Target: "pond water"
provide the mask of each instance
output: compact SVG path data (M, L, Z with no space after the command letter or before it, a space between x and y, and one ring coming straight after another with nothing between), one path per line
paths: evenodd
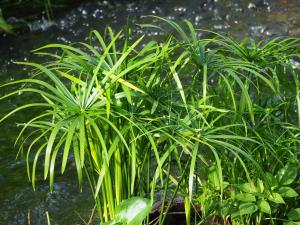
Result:
M76 41L87 41L90 30L95 29L101 31L109 24L116 32L129 21L133 25L145 22L144 15L156 15L166 17L170 19L189 19L197 28L210 29L226 33L239 38L250 36L254 38L271 37L282 35L300 36L300 0L255 0L251 1L241 0L151 0L138 1L118 0L116 1L102 1L86 3L64 12L60 11L53 22L47 22L44 18L39 18L29 23L23 28L18 31L16 36L0 34L0 83L28 76L28 70L11 63L15 61L27 61L42 60L33 55L30 51L36 48L49 43L68 43ZM71 168L64 175L56 178L54 192L49 193L48 181L38 180L36 192L34 192L27 177L25 160L21 157L16 159L17 151L14 147L14 141L19 130L14 121L21 122L31 113L26 112L11 119L0 125L0 225L28 224L28 215L32 224L46 224L45 212L48 211L52 220L52 224L66 225L75 224L84 224L83 220L88 221L93 207L93 200L90 196L88 185L84 185L82 193L79 190L75 170ZM0 116L2 117L7 110L15 108L17 104L25 101L29 98L21 95L17 98L0 102ZM141 30L138 26L134 26L137 35L145 33L148 39L155 39L161 34L153 30ZM0 96L9 90L0 88ZM10 18L11 22L16 19Z

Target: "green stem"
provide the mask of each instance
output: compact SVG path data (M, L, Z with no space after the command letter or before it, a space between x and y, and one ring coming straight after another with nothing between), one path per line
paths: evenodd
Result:
M183 173L182 173L177 185L171 199L166 210L162 219L161 224L163 224L166 218L167 214L167 213L172 205L178 191L181 183L185 177L185 174L187 170L189 163L190 162L187 162L183 171Z
M91 154L91 148L89 140L89 136L90 136L88 132L87 133L86 125L85 128L87 147L88 151L87 152L90 166L92 167L91 176L90 175L85 165L84 168L86 175L87 176L90 187L94 197L95 195L96 180L94 174L95 169ZM100 219L101 223L104 223L103 213L102 211L101 202L99 197L97 194L97 198L96 196L95 201Z
M163 217L163 213L164 209L167 196L167 195L169 184L168 180L167 180L165 184L164 194L162 203L161 208L161 212L159 218L159 225L162 225L163 223L162 219ZM169 178L170 174L170 173L171 157L169 156L168 168L167 173L167 179ZM167 214L168 212L169 211L164 212Z
M203 90L203 94L204 104L204 110L206 106L207 87L207 66L206 62L203 66L203 85L202 83L203 87L202 86Z

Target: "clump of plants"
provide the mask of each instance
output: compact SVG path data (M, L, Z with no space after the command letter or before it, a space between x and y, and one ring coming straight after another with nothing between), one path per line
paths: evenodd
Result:
M230 37L206 31L206 37L198 38L198 32L188 20L181 25L163 18L153 17L160 25L142 25L154 29L165 29L165 24L175 32L160 43L154 41L144 42L142 36L132 40L131 28L115 33L108 27L102 35L96 31L90 32L90 43L50 44L35 50L36 54L47 57L48 61L42 64L25 62L17 63L33 68L32 77L3 84L2 88L13 86L15 90L1 97L1 101L18 94L30 95L31 101L14 109L2 117L1 122L22 110L37 108L39 112L24 124L16 141L19 147L19 153L25 155L27 162L27 172L34 189L37 176L48 180L52 192L55 175L63 172L74 162L78 177L79 187L83 189L82 180L87 179L93 194L101 223L116 224L149 224L163 224L175 200L181 197L186 224L299 224L299 170L300 100L299 61L300 39L288 37L255 42L249 38L239 42ZM151 221L147 215L157 199L161 200L158 217ZM43 167L43 174L37 173L37 167ZM146 213L137 213L137 205L141 211ZM144 197L150 200L140 199L134 196Z

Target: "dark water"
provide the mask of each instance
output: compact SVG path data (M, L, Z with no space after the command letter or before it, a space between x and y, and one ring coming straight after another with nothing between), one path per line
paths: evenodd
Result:
M164 0L120 1L102 1L83 4L64 13L60 12L56 20L50 23L43 19L38 19L30 23L18 32L16 36L9 36L5 34L0 34L0 83L28 76L28 70L11 63L15 61L41 61L29 51L48 43L68 43L76 41L84 41L88 39L89 31L93 29L102 30L109 24L116 32L129 21L133 25L145 22L143 16L153 14L177 20L187 18L199 28L210 29L227 33L241 39L247 36L255 38L270 37L282 35L300 36L300 0L255 0L251 1L241 0ZM14 140L19 130L15 123L24 121L30 113L26 112L0 125L0 225L17 224L27 224L29 212L31 224L46 224L45 212L48 211L52 219L52 224L66 225L75 224L84 224L80 217L87 222L93 207L93 202L86 184L83 188L83 192L79 191L76 176L72 168L63 176L57 176L55 183L55 191L50 194L48 184L40 179L37 183L37 189L34 193L26 175L26 165L23 158L15 159L17 151L14 147ZM9 110L13 109L20 103L31 97L21 95L11 100L0 101L0 118ZM136 36L145 33L148 39L155 39L161 34L153 30L145 31L134 25ZM0 88L0 96L10 89Z

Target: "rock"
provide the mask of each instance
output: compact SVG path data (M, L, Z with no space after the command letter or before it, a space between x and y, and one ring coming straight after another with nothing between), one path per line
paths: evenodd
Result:
M255 4L250 2L248 5L248 9L255 9L256 7L256 5Z

